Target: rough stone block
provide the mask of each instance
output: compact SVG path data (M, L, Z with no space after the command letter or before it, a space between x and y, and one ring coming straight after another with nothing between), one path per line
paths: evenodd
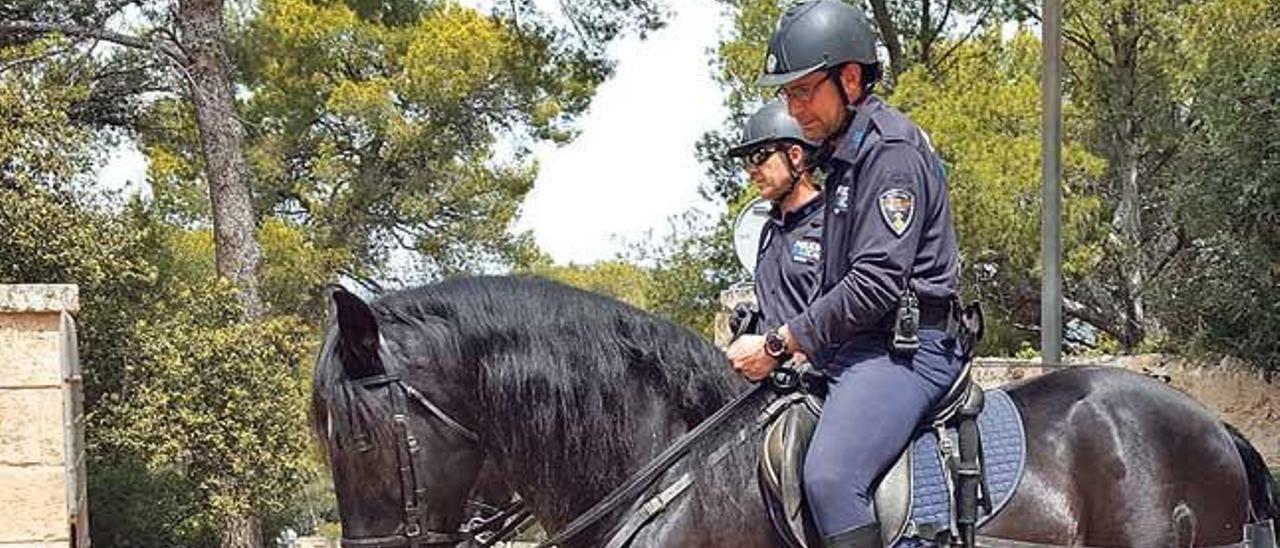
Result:
M66 499L65 470L60 466L0 466L0 491L4 499L0 506L4 508L0 516L0 543L34 543L56 541L69 542L70 532Z
M60 465L65 462L65 446L63 408L63 391L57 388L24 390L0 390L0 465L11 464L37 464Z
M63 378L61 353L64 338L59 331L60 316L52 314L37 315L32 314L8 315L0 312L0 387L59 386Z
M36 543L26 542L12 543L0 542L0 548L70 548L71 544L69 541L49 541L45 542L34 542Z
M70 548L71 544L69 541L63 540L56 541L36 542L20 542L14 543L0 542L0 548Z
M59 312L64 311L75 312L79 311L78 289L77 285L63 284L0 284L0 312Z

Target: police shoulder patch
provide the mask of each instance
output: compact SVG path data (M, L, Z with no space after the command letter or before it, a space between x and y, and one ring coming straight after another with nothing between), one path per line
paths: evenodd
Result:
M910 226L914 216L915 201L914 196L910 191L903 189L890 189L881 194L878 201L880 211L883 219L894 234L901 237Z

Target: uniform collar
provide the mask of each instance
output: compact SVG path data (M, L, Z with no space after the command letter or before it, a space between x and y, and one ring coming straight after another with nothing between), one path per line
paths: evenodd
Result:
M809 217L811 215L822 208L825 201L821 191L807 202L794 211L789 213L782 211L778 204L774 204L770 211L770 219L775 223L785 228L789 228Z
M878 96L869 94L866 98L854 107L853 119L848 130L837 145L832 157L850 164L855 162L871 123L871 114L885 105Z

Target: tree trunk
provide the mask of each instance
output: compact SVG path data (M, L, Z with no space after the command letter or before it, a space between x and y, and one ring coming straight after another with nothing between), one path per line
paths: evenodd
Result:
M1132 352L1144 339L1147 320L1143 296L1146 282L1143 250L1141 213L1143 198L1140 186L1140 165L1142 129L1137 103L1138 54L1141 31L1136 16L1137 7L1129 3L1109 30L1114 50L1114 74L1117 92L1112 104L1113 125L1112 160L1118 182L1120 199L1113 224L1121 250L1121 275L1126 299L1123 347Z
M1146 318L1143 293L1146 282L1142 249L1141 230L1141 216L1142 198L1139 186L1138 146L1130 139L1122 145L1118 174L1121 179L1121 200L1117 212L1122 252L1122 274L1125 287L1124 293L1128 298L1123 344L1127 350L1134 350L1144 337ZM1124 124L1131 127L1134 122L1130 119Z
M203 149L213 211L217 273L237 285L247 319L256 319L264 313L256 278L261 256L256 237L249 168L243 153L244 130L236 111L225 47L222 0L182 0L179 4L178 17L183 45L190 60L185 68Z
M249 547L260 548L264 545L261 536L261 523L257 518L249 516L234 516L226 520L220 538L220 543L223 548L244 548Z
M225 47L222 0L180 0L178 18L183 44L189 60L185 68L205 160L205 168L213 210L217 273L236 284L247 321L261 317L264 311L258 288L257 273L261 258L260 248L256 239L256 225L251 193L249 168L243 152L244 130L236 111ZM221 536L221 547L226 548L263 548L259 520L251 515L234 515L226 519Z
M882 39L890 58L889 67L886 76L890 76L891 81L896 82L897 78L905 69L903 48L901 38L886 0L871 0L874 18Z

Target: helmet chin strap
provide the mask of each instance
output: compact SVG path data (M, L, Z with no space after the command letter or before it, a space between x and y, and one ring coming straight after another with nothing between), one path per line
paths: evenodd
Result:
M784 153L784 158L788 171L789 176L787 189L774 202L780 205L794 192L799 180L801 174L808 170L797 170L791 159L788 148Z
M853 119L856 114L855 103L851 101L843 84L841 73L846 65L841 65L827 70L827 75L831 80L837 91L841 100L841 106L843 113L840 124L837 129L824 143L824 148L830 147L834 153L835 142L846 133L852 123Z

